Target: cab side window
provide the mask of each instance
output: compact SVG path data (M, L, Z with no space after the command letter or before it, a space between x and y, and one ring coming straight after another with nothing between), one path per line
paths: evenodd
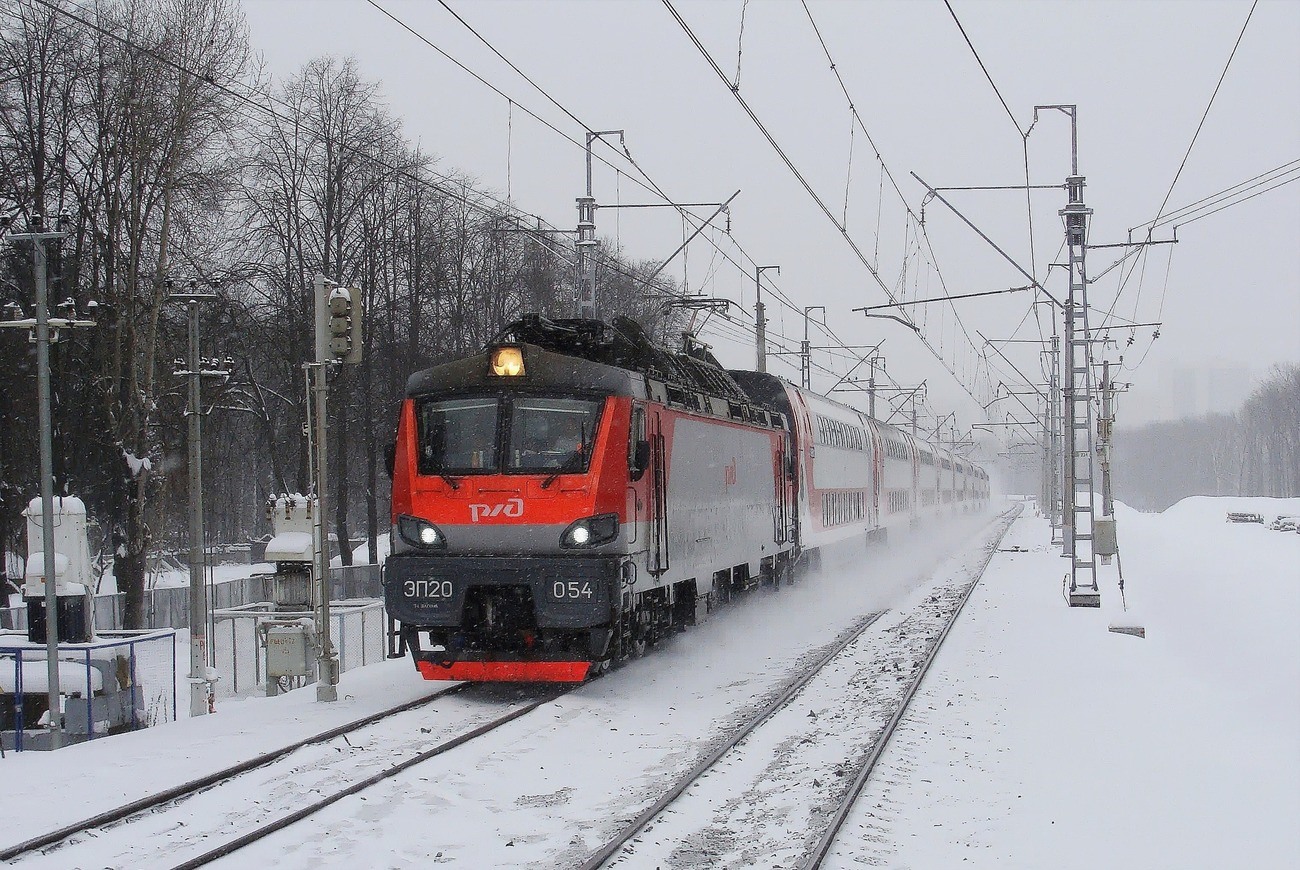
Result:
M632 411L628 442L627 460L630 475L633 480L639 479L648 464L649 454L646 427L645 411L642 406L634 405Z

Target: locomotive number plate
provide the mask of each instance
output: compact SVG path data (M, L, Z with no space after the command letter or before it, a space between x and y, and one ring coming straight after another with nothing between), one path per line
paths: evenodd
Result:
M552 590L553 596L558 599L589 599L595 594L591 583L587 581L555 581Z
M404 584L404 593L407 598L451 598L454 592L453 583L449 580L407 580Z

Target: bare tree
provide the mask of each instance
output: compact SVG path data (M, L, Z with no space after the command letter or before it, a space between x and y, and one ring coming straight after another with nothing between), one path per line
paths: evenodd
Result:
M145 558L153 548L184 541L184 390L165 370L186 342L182 310L166 305L169 280L221 278L222 300L202 312L208 352L229 353L240 361L230 385L208 395L218 411L205 422L205 493L212 533L224 537L254 533L266 492L308 488L303 364L313 357L312 278L316 272L362 289L366 312L364 365L335 374L330 409L336 533L347 561L350 517L363 510L371 560L377 558L387 483L379 473L408 374L479 349L522 311L569 316L575 280L571 242L523 219L468 178L434 173L430 156L409 144L374 83L363 80L353 61L319 57L273 91L275 111L257 110L237 95L261 87L235 0L103 0L92 7L69 1L65 11L92 18L97 31L32 0L0 0L12 23L0 25L0 204L69 212L74 226L55 268L53 292L101 302L96 331L61 344L55 355L59 473L63 487L82 495L109 531L119 585L127 594L127 625L142 625ZM0 545L14 541L17 515L35 484L33 425L0 427ZM604 313L635 315L653 329L662 303L637 276L651 271L609 249L598 274ZM0 360L23 377L0 380L0 413L30 418L30 363L26 346L4 343ZM0 260L6 294L29 302L30 258L11 251Z
M231 125L231 97L210 83L241 77L250 57L246 29L234 0L159 0L150 4L105 0L89 12L102 32L86 31L59 10L27 2L11 3L17 24L4 41L9 73L1 115L13 147L0 162L6 197L26 202L29 209L66 211L75 221L58 273L67 286L59 292L102 301L101 325L86 352L94 372L75 385L60 384L66 396L85 402L76 437L100 441L96 479L80 481L111 520L118 584L126 593L126 622L134 628L142 624L143 559L151 541L146 509L160 455L155 431L160 325L166 280L177 249L204 234L203 214L217 206L226 173L214 139Z

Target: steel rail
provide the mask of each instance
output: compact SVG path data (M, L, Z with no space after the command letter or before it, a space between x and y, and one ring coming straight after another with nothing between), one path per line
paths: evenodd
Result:
M0 850L0 862L6 862L59 842L84 831L115 823L167 803L176 801L235 777L272 763L302 748L329 741L389 717L421 707L445 696L458 693L476 684L466 681L430 695L363 717L217 771L114 808Z
M966 590L898 704L894 713L874 743L862 767L844 796L817 844L800 866L800 870L818 870L833 846L839 831L859 797L884 750L891 739L953 626L982 578L1008 529L1023 510L1022 502L1003 515L1004 526L990 546L974 580Z
M248 845L262 839L320 811L344 798L354 795L417 765L497 729L572 691L572 686L550 692L543 697L403 761L335 793L305 806L287 815L195 857L175 865L171 870L192 870L227 856Z
M598 870L628 842L640 834L646 826L681 795L728 752L744 740L748 735L778 712L833 660L862 635L885 612L881 611L868 614L843 633L817 662L790 681L782 692L756 715L753 719L695 765L666 793L629 823L613 838L592 854L579 866L579 870Z

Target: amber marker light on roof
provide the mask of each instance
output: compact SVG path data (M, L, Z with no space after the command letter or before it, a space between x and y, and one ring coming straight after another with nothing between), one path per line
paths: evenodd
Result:
M491 370L493 375L505 377L517 377L525 374L524 362L521 348L516 346L503 346L494 349L491 356Z

